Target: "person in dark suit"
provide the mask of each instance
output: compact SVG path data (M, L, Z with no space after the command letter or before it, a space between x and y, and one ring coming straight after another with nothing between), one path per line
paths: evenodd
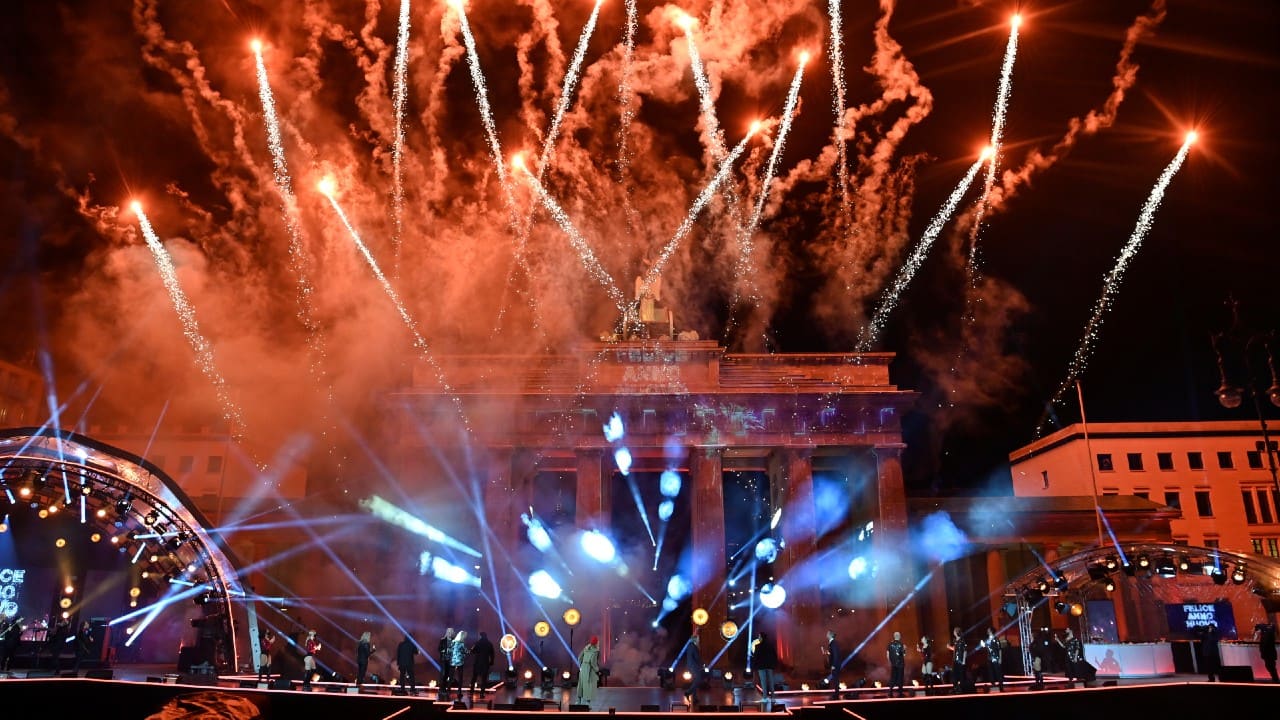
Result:
M481 631L478 639L471 649L472 661L472 675L470 687L472 693L475 693L478 686L479 694L483 698L487 689L489 672L494 662L495 654L495 648L487 636L487 632Z
M827 630L827 643L823 651L826 659L826 676L823 683L832 689L835 698L839 698L840 693L839 680L840 671L843 665L843 660L835 632L831 630Z
M414 669L415 658L419 653L416 645L410 636L406 635L397 647L396 662L399 672L399 682L402 688L406 689L409 695L416 695L416 681Z
M1255 626L1254 640L1258 642L1260 655L1264 665L1268 671L1273 683L1280 682L1280 677L1277 673L1277 660L1276 629L1274 624L1268 623L1262 623Z
M1205 673L1209 682L1221 681L1221 672L1222 664L1219 644L1220 634L1216 625L1205 625L1196 630L1201 639L1201 668Z
M82 663L89 659L92 654L93 643L91 626L89 621L85 620L81 624L79 629L76 634L74 642L74 660L73 671L78 673L81 667Z
M777 650L776 646L766 633L760 633L752 645L752 658L751 667L757 673L763 700L771 703L775 697L776 683L775 673L778 662Z
M439 685L442 700L447 689L450 685L451 679L451 649L455 632L452 627L446 629L438 644L438 656L441 672L441 676Z
M705 681L705 669L700 652L699 638L696 634L691 637L686 653L686 664L691 676L690 685L684 693L684 701L687 706L692 706Z
M45 645L51 655L51 668L57 672L64 646L71 634L70 620L60 617L51 630Z

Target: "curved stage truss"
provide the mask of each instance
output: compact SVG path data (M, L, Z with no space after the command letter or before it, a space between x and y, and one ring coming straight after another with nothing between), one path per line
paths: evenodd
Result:
M205 620L218 626L215 665L235 667L247 657L238 645L234 602L246 596L233 555L181 488L162 470L142 458L78 434L41 428L0 429L0 501L37 503L44 507L57 504L79 515L83 524L93 527L116 544L150 575L168 581L158 601L111 620L112 624L130 621L148 621L173 603L196 600L204 605ZM252 621L250 637L256 639Z

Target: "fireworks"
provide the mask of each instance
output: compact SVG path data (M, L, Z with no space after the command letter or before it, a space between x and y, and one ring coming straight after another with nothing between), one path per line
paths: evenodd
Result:
M336 182L327 176L318 183L317 188L329 203L390 300L413 337L415 347L436 372L441 388L451 396L465 425L469 426L459 398L454 394L445 377L443 371L434 358L427 342L418 329L417 324L354 227L336 197Z
M177 281L176 272L171 258L153 229L139 202L134 201L131 206L147 245L151 251L163 283L169 294L171 302L183 326L183 331L195 354L197 364L213 386L217 397L223 409L223 417L230 427L232 436L238 439L244 437L245 425L241 411L230 395L226 381L217 368L211 347L199 328L194 310Z
M410 0L401 0L398 28L394 75L393 105L394 117L394 129L392 159L393 165L393 182L392 205L394 229L392 235L393 251L398 269L403 229L404 184L403 179L403 156L405 140L404 118L407 99L407 82L408 50L410 27Z
M1183 144L1174 158L1162 172L1143 205L1133 232L1121 251L1113 268L1104 276L1102 292L1086 325L1078 348L1069 364L1066 377L1051 399L1049 408L1059 403L1083 373L1099 341L1105 315L1112 305L1119 290L1125 272L1135 257L1143 240L1152 227L1155 214L1159 207L1169 183L1181 167L1198 136L1194 130L1186 135ZM1042 419L1036 435L1043 434L1046 420Z
M570 66L566 72L553 121L546 134L536 173L536 180L541 180L546 167L551 160L563 117L570 104L574 87L599 15L599 11L603 0L596 0L591 15L582 32Z
M920 240L885 293L871 320L863 331L858 344L859 351L868 352L873 347L884 327L889 315L895 307L902 293L918 271L932 245L975 178L978 171L989 159L994 151L988 146L978 160L972 164L962 179L953 190L942 207L930 222Z
M840 206L842 211L848 206L849 184L849 177L845 131L845 114L846 94L844 77L842 20L840 4L840 0L828 0L828 12L830 28L830 39L828 47L833 81L832 100L835 119L833 138L837 153L837 173L840 196Z

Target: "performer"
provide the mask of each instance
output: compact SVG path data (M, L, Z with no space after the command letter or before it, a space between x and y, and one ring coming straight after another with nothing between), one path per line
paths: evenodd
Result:
M21 635L24 629L23 618L20 617L2 626L5 630L0 641L0 671L9 672L12 660L15 656L21 640Z
M705 669L700 653L699 635L694 634L690 639L686 652L686 664L691 676L691 682L684 694L684 703L691 708L698 693L704 685Z
M273 630L268 627L261 639L260 650L258 674L258 680L261 682L269 682L271 669L273 651L276 643L276 636Z
M1198 628L1198 633L1201 637L1202 670L1206 673L1208 682L1220 682L1222 665L1219 642L1220 634L1216 625L1211 624Z
M438 645L438 658L441 672L440 687L440 697L443 698L443 695L449 685L451 679L450 674L450 659L451 649L454 633L453 628L447 628L444 634L440 639Z
M60 617L56 622L53 629L50 632L45 646L51 650L51 668L56 672L58 668L63 649L70 634L71 629L69 620L64 617ZM40 665L37 659L37 667Z
M889 696L893 698L896 687L898 697L905 697L904 683L905 679L905 670L906 648L901 639L901 632L894 631L893 638L886 649L886 654L890 667Z
M1084 680L1080 665L1083 660L1083 647L1081 641L1075 637L1073 630L1069 627L1065 631L1065 641L1060 637L1054 637L1057 644L1066 650L1066 672L1069 681L1073 683L1078 678Z
M922 677L926 690L926 695L930 694L932 688L936 679L934 672L933 657L934 647L931 638L927 635L922 635L918 643L917 649L921 657L921 671Z
M1044 668L1047 661L1048 642L1042 633L1036 633L1030 650L1032 659L1032 667L1034 678L1033 689L1044 689Z
M78 673L83 662L89 658L92 653L92 634L90 622L86 620L81 623L75 638L74 651L74 660L73 671Z
M594 698L595 692L598 686L600 669L599 660L600 649L598 643L598 636L592 636L578 656L579 672L577 687L577 704L590 705Z
M1273 623L1262 623L1255 626L1254 640L1258 642L1260 655L1264 665L1268 671L1273 683L1280 682L1280 677L1277 673L1277 662L1276 629Z
M966 642L959 627L953 627L952 640L948 647L953 653L953 664L952 668L953 680L952 694L964 692L968 685L967 672L968 651Z
M450 647L450 678L457 688L457 694L456 699L463 699L463 672L468 649L465 643L466 635L465 631L459 630L454 637ZM445 687L444 692L449 693L451 687Z
M843 663L843 658L836 637L836 633L832 630L827 630L827 643L823 650L825 656L827 674L823 683L832 689L834 697L838 699L840 697L839 676Z
M478 640L471 649L472 659L472 671L471 690L473 694L479 686L479 694L482 698L486 693L490 670L494 662L495 654L494 646L488 638L486 632L480 631Z
M409 695L416 695L416 681L414 669L415 656L419 654L417 647L410 636L406 634L404 638L397 647L396 662L399 672L399 680L401 687L406 688Z
M994 628L988 628L988 634L982 644L986 648L988 656L988 676L989 690L994 688L998 685L1000 693L1004 691L1004 676L1002 662L1002 645L1001 640L996 634Z
M766 702L771 703L775 696L776 686L775 671L777 667L778 659L776 646L765 633L760 633L752 645L752 659L751 666L756 672L760 685L762 697Z
M370 631L364 631L360 637L357 647L357 687L362 687L366 675L370 658L376 647L372 644Z
M303 661L304 669L304 674L303 689L307 691L311 691L311 685L313 676L316 670L316 655L322 648L315 629L309 629L303 645L304 653Z

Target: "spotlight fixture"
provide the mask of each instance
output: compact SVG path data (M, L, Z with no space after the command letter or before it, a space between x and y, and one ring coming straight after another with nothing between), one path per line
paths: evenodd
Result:
M1104 585L1106 592L1113 592L1116 587L1114 580L1108 579Z
M1066 615L1070 610L1070 606L1066 603L1062 601L1059 601L1054 603L1054 608L1056 612L1062 615Z
M1246 564L1242 562L1236 564L1231 576L1231 580L1236 584L1242 584L1246 578Z
M1181 554L1179 557L1178 567L1181 571L1186 572L1190 569L1190 561L1187 555Z
M1115 570L1119 566L1118 559L1114 556L1107 556L1104 562L1105 568L1109 571Z
M1221 585L1225 584L1227 580L1227 576L1220 567L1213 567L1209 574L1216 585Z
M1036 588L1039 592L1044 593L1048 592L1049 587L1049 583L1046 579L1042 577L1037 582Z
M1065 592L1068 588L1068 580L1064 574L1060 574L1055 579L1054 583L1055 587L1059 592Z
M130 495L127 494L123 497L115 502L115 507L117 514L122 515L122 516L128 513L131 508L132 502Z
M1145 554L1140 554L1137 559L1137 566L1141 569L1146 569L1151 565L1150 558Z

